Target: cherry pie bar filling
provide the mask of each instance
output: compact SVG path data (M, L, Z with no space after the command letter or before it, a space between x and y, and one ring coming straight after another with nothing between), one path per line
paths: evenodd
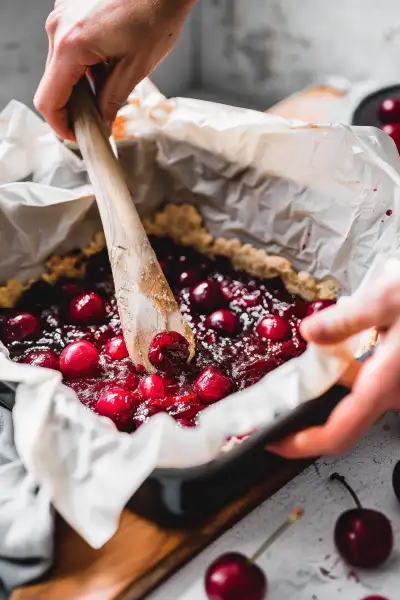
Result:
M59 271L37 281L25 289L12 308L0 308L0 337L14 361L61 371L64 383L75 391L81 403L94 412L110 418L121 431L132 432L156 413L167 412L182 426L195 426L198 415L204 408L259 381L265 375L287 361L302 354L307 347L298 330L303 318L334 303L333 298L322 298L317 288L314 299L308 300L289 292L281 276L265 278L236 269L229 257L202 252L179 241L176 231L172 231L174 239L165 235L165 228L149 238L180 308L195 333L196 355L188 362L189 353L187 341L177 332L163 332L154 337L148 357L157 372L149 374L139 365L135 367L129 358L122 334L109 259L106 248L84 256L79 252L70 254L67 260L73 265L72 274L79 273L80 277L66 276ZM198 237L192 232L196 247L201 246ZM148 227L151 233L158 228Z

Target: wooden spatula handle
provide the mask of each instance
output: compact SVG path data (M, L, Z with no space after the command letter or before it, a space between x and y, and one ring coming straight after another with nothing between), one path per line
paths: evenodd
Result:
M87 79L83 78L74 88L69 107L75 133L96 197L107 243L114 280L122 327L130 356L135 364L142 364L149 370L154 370L148 360L148 348L155 334L165 330L174 330L184 335L189 342L192 355L194 351L193 333L181 314L178 306L151 247L124 178L122 170L112 150L104 123L97 109L94 96Z

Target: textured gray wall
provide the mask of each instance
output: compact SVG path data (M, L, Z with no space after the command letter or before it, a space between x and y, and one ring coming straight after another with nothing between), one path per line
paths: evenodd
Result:
M45 20L52 8L55 0L0 0L0 111L13 97L30 106L36 88L41 76L47 52L47 38L44 28ZM191 84L193 73L193 57L192 34L193 20L190 20L186 27L176 48L158 69L154 73L153 80L162 90L167 95L181 94Z
M328 75L342 75L354 81L376 76L384 78L400 79L400 0L201 0L202 46L201 50L202 62L201 66L202 82L205 87L247 95L255 102L260 99L271 103Z
M329 75L342 75L354 80L377 76L400 80L400 0L263 0L262 0L201 0L185 30L179 45L154 73L153 79L166 95L181 95L191 84L216 92L212 97L228 102L238 97L249 106L263 107L302 87ZM13 97L29 104L41 75L47 49L47 41L43 26L45 19L53 4L53 0L0 0L0 109Z

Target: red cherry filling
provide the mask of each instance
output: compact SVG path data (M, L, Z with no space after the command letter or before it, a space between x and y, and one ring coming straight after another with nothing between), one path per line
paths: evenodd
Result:
M214 312L207 317L205 321L205 326L209 329L213 329L225 335L231 336L236 334L240 329L240 321L237 315L231 311L227 309L221 309Z
M211 366L204 369L196 379L195 382L195 389L198 396L201 401L206 404L211 404L224 398L230 394L233 390L233 385L231 381L221 370L216 367Z
M59 359L55 352L48 350L41 351L33 351L28 354L24 359L24 363L42 367L55 370L60 370L60 366Z
M289 338L291 333L289 323L283 318L279 316L275 315L267 315L261 319L257 326L256 330L258 334L262 339L274 341L281 341Z
M263 600L267 592L267 580L262 570L245 556L236 552L231 552L222 555L213 562L209 567L205 576L205 588L207 596L210 600Z
M112 361L121 360L128 357L128 353L126 345L123 336L117 336L108 341L105 345L105 353Z
M96 412L100 415L110 418L119 428L126 428L132 420L135 406L140 403L140 398L136 397L133 393L120 387L115 386L103 392L98 399L96 406Z
M105 305L103 300L96 292L84 292L70 301L69 310L70 321L77 324L89 324L101 322L105 317Z
M166 394L165 391L164 382L163 378L159 375L155 374L151 374L144 377L141 382L139 388L141 395L146 399L160 399L164 398Z
M400 123L392 123L390 124L386 124L381 127L382 131L383 131L391 137L395 143L396 147L400 152Z
M317 313L336 304L336 300L326 299L320 299L322 300L317 300L309 304L306 314L306 316L309 316Z
M171 331L173 332L162 332L156 335L153 339L150 346L148 355L150 363L160 371L169 372L176 366L186 363L189 358L189 345L187 340L180 333Z
M69 281L61 285L61 293L65 296L72 298L77 296L83 293L83 286L78 283L73 281Z
M225 299L222 293L220 285L214 281L203 281L190 290L190 301L197 311L203 313L208 313L215 309L225 305Z
M70 379L94 376L97 370L99 361L99 355L98 351L93 344L85 340L70 343L63 351L60 357L60 367L64 376Z
M378 109L378 114L379 118L382 123L400 123L400 98L386 98L380 105Z
M354 567L368 569L378 568L389 558L393 548L393 533L391 525L386 516L380 512L362 507L356 495L342 476L336 473L331 476L331 480L338 480L347 488L357 504L357 508L344 512L338 519L335 526L334 535L335 544L340 554L348 564Z
M202 275L198 270L188 269L181 272L178 279L179 287L182 288L195 286L200 280Z
M112 385L133 393L143 401L132 409L132 428L139 425L158 412L168 412L181 426L194 426L198 413L208 405L225 397L237 389L244 389L293 356L298 356L306 347L296 330L309 305L288 292L280 279L266 280L235 271L227 258L211 260L196 252L175 244L171 239L153 239L157 253L179 306L194 331L197 352L189 364L187 341L175 332L163 333L153 341L150 355L159 375L148 375L143 367L133 368L123 343L112 275L106 250L89 258L85 277L80 281L61 279L53 286L39 282L24 293L18 302L18 314L28 310L29 315L13 322L15 315L6 310L0 310L0 336L8 346L12 358L17 361L30 361L34 364L46 364L46 360L30 353L54 352L55 357L62 355L60 367L66 384L74 390L83 404L94 411L101 395ZM277 333L272 326L272 337L264 338L255 329L266 308L272 318L284 321L288 337L278 341L272 338ZM116 426L126 430L127 426L120 421ZM210 280L205 281L206 273L210 273ZM10 325L10 343L7 335Z
M4 343L21 342L25 340L34 339L39 335L40 327L39 319L34 314L22 312L14 315L7 318L3 326L2 337Z

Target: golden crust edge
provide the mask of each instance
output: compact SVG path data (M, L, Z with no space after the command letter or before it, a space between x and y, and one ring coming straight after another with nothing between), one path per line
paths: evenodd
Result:
M143 221L147 234L159 237L168 236L184 246L190 246L208 256L223 256L230 260L235 268L246 272L250 275L268 279L278 276L282 277L288 291L298 295L309 301L327 298L333 298L337 295L338 287L334 279L327 278L319 281L305 271L296 272L291 263L285 258L265 252L237 239L213 238L204 226L201 215L196 208L188 204L168 204ZM40 278L53 285L61 275L70 278L84 278L86 267L85 259L103 249L106 244L103 233L97 233L91 243L80 253L63 256L53 255L46 262L46 271ZM0 286L0 308L12 308L24 292L38 279L31 281L24 285L16 280L10 279L4 286Z

